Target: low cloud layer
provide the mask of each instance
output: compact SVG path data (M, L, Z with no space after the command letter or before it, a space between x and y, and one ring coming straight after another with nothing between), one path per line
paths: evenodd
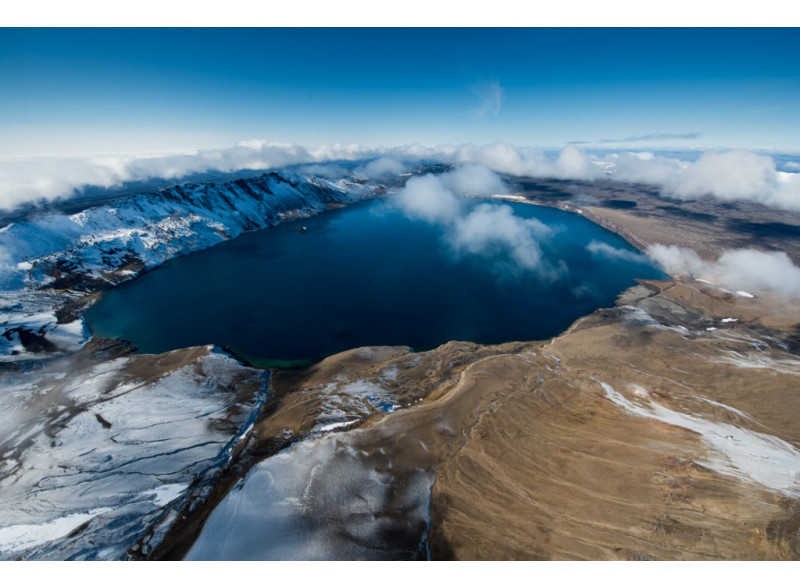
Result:
M400 160L390 157L381 157L356 168L355 175L369 179L378 180L408 172L406 167Z
M410 218L417 220L422 220L431 224L448 224L454 219L460 216L463 204L455 194L444 185L440 177L430 174L409 179L404 188L394 197L393 204L406 214Z
M363 162L352 172L358 176L378 180L405 172L422 161L452 164L481 164L492 171L519 176L573 180L591 180L602 178L654 185L666 196L684 199L710 197L728 201L752 201L787 210L800 210L800 173L778 170L772 157L741 150L704 152L694 161L645 152L619 152L600 155L588 154L572 143L554 156L538 149L520 148L499 142L481 146L469 144L428 147L415 144L391 148L368 148L357 145L325 145L311 149L296 144L262 141L246 141L228 149L206 150L191 154L150 157L119 157L8 159L0 160L0 209L11 209L21 204L69 197L84 186L115 187L127 182L154 179L178 180L193 173L272 169L304 163L298 171L323 175L346 173L336 162ZM451 188L458 192L471 192L468 183L483 181L477 176L464 180L466 185ZM793 171L790 162L782 164L782 169Z
M679 140L690 140L699 138L703 135L697 132L685 133L675 133L661 132L659 133L652 133L627 137L622 139L603 139L597 142L600 143L626 143L647 141L670 140L678 139Z
M594 257L612 260L640 263L647 261L647 257L639 252L616 248L608 244L593 239L586 247L587 251Z
M213 171L230 172L247 169L259 170L272 169L293 164L362 159L370 156L372 152L357 146L330 145L311 150L295 144L255 141L246 141L228 149L204 150L191 154L171 155L156 157L143 157L121 156L117 157L4 159L0 161L0 209L11 209L21 204L69 197L77 190L87 186L109 188L121 185L125 182L153 179L179 179L191 174Z
M693 163L646 153L631 153L611 154L604 160L613 166L612 174L615 179L657 185L666 195L682 199L699 198L709 196L726 201L753 201L772 207L790 210L800 210L800 174L778 172L775 161L770 157L743 150L734 150L724 152L706 151Z
M590 157L574 145L566 145L554 159L538 149L519 148L503 143L498 142L493 144L478 146L470 144L455 146L439 146L424 157L435 158L454 163L482 163L497 172L519 176L542 177L561 179L581 179L590 180L603 176L602 168L594 164Z
M555 281L567 272L563 264L554 266L545 259L539 243L553 235L554 230L535 219L527 219L515 216L511 207L503 204L483 203L473 207L461 196L468 194L483 196L503 192L505 187L499 177L487 167L481 164L470 164L457 167L453 172L436 175L430 174L411 178L392 201L393 205L410 218L423 221L443 227L446 242L456 256L467 254L506 258L504 269L519 270L535 273L542 280Z
M692 277L705 279L733 290L741 290L755 292L771 292L794 298L800 298L800 268L794 265L785 252L764 252L752 249L738 249L725 251L716 262L703 261L693 249L655 244L648 249L648 255L663 267L665 272L674 276L688 275Z
M450 244L457 253L464 253L493 256L499 254L506 254L513 267L535 272L539 278L549 281L555 281L564 274L564 266L555 267L545 260L539 243L552 234L552 229L535 219L526 219L515 216L511 207L506 205L481 204L465 215L454 220L449 237Z
M474 195L481 196L505 193L508 189L496 173L487 166L481 163L460 164L455 171L438 175L442 182L449 190L461 195Z

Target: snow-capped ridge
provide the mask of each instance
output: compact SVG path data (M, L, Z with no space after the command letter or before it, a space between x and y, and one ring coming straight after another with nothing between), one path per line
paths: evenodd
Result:
M301 176L283 171L266 173L250 178L219 182L187 183L157 191L128 196L72 214L54 213L9 225L0 234L0 354L9 354L19 346L7 335L10 330L24 327L34 315L50 314L54 320L34 321L40 334L46 333L55 323L54 307L38 293L48 291L74 297L104 289L131 279L142 271L151 269L174 257L207 248L248 231L263 229L285 221L312 216L330 208L367 198L383 189L375 183Z

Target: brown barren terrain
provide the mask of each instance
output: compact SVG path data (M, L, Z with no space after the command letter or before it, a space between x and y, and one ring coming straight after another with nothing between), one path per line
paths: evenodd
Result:
M455 341L430 351L413 353L408 348L362 348L333 356L303 371L275 373L271 382L272 397L265 405L245 454L267 456L308 435L330 411L330 394L354 383L379 385L391 391L398 408L387 414L341 400L347 418L341 443L362 455L365 465L391 477L394 497L372 514L404 519L397 506L419 472L432 474L429 529L410 529L426 537L418 558L477 560L608 559L772 560L800 559L800 312L797 302L762 292L751 298L688 279L643 282L620 295L615 308L598 310L550 341L485 346ZM710 260L727 248L750 246L784 250L798 263L800 219L749 204L737 207L708 201L673 204L636 189L620 195L615 186L563 186L552 182L552 197L541 203L577 211L619 232L641 248L654 242L692 247ZM179 557L190 544L191 532L178 543L164 543L160 556ZM762 229L767 236L753 241Z

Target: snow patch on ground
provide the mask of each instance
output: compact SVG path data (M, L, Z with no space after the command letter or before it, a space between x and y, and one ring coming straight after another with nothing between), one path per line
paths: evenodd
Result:
M767 356L762 353L740 353L732 350L728 350L720 357L719 362L724 363L731 364L741 368L750 369L761 369L774 371L787 374L800 376L800 360L785 358L776 358Z
M776 437L728 424L708 420L701 417L678 412L661 405L649 398L635 402L629 400L607 383L597 381L608 399L630 413L643 417L650 418L691 430L699 434L711 450L701 464L723 474L748 479L790 497L800 498L800 452L790 444Z
M320 391L322 398L322 414L317 420L317 424L313 430L318 433L333 430L346 425L341 423L351 424L376 413L386 413L391 412L400 406L396 396L379 383L359 378L352 382L332 382L325 385ZM382 374L384 380L392 381L396 376L398 368L394 367L394 373L391 368L385 369Z
M188 484L166 484L154 489L150 492L155 496L150 500L157 506L166 506L166 505L182 496L185 491L188 487Z
M163 518L164 511L186 502L191 483L211 479L230 458L229 448L250 426L265 395L264 372L242 366L233 358L209 349L207 354L163 376L145 381L131 372L153 369L146 356L118 358L86 368L75 367L69 358L53 360L40 371L0 374L0 384L6 393L0 396L0 452L4 460L0 474L0 526L0 559L88 559L123 557L129 548ZM149 537L150 549L162 539L165 527ZM67 536L76 526L87 525L73 537ZM45 538L32 544L32 537Z
M326 432L335 430L343 428L355 423L359 422L359 419L353 419L353 420L342 422L332 423L327 425L315 427L315 431L322 432Z
M83 513L74 513L43 523L34 525L24 524L0 528L0 543L3 547L3 551L14 552L27 549L50 542L67 535L84 523L99 515L109 512L110 508L99 508Z
M353 433L342 433L300 442L254 466L240 485L226 496L208 518L199 537L186 556L186 560L318 560L411 559L416 555L428 527L430 490L435 472L416 470L401 484L396 484L396 475L382 456L372 465L363 452L352 447ZM407 544L399 547L397 537L412 535ZM397 521L396 512L404 512L403 521Z

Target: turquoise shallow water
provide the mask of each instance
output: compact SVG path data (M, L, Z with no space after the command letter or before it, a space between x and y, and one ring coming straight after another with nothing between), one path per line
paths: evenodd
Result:
M369 201L304 220L245 235L200 252L175 259L135 280L105 292L101 301L84 314L96 335L130 340L142 353L158 353L183 347L212 343L225 346L257 365L289 365L317 359L343 350L366 345L408 345L420 350L455 339L486 343L549 338L565 330L575 319L600 307L612 305L617 295L639 278L658 278L664 275L621 238L579 216L554 209L508 202L516 217L534 218L558 230L540 246L552 267L563 263L568 270L556 281L540 279L535 273L516 268L503 248L466 255L454 255L443 228L408 219L381 201ZM599 252L592 242L608 245Z

